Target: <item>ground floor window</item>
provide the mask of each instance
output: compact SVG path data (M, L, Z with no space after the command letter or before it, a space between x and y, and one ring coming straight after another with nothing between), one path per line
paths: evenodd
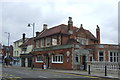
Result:
M114 52L110 51L109 54L109 62L118 62L118 52Z
M36 55L36 62L43 62L43 56L42 55L38 55L37 57Z
M52 63L63 63L63 55L53 55L52 58Z
M99 51L98 54L98 61L104 61L104 51Z

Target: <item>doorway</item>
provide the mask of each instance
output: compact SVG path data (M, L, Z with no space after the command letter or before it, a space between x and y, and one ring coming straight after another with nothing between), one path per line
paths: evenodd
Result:
M49 62L49 56L46 56L46 64L47 68L49 68L49 64L50 60Z
M86 57L84 54L82 58L82 63L84 67L83 71L84 70L88 69L87 68Z
M21 66L24 67L25 67L25 58L22 58L21 62Z

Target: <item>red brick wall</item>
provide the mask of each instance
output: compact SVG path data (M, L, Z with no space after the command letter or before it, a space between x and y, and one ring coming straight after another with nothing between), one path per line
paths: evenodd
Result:
M67 51L71 51L69 52L72 53L72 48L68 49L58 50L51 51L37 52L35 53L40 54L45 54L46 52L46 54L50 53L57 54L63 54L63 63L52 63L52 55L48 57L50 57L50 63L49 64L50 68L57 69L72 69L72 55L70 54L69 58L69 62L67 62L67 58L66 53ZM34 66L37 67L41 68L42 64L46 61L44 59L44 62L42 63L35 62L36 58L35 60L36 56L34 56Z

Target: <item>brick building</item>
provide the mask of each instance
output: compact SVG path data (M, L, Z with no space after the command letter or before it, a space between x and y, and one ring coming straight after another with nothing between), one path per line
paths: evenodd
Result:
M87 65L90 61L105 62L118 62L118 50L117 52L118 46L116 45L104 44L100 44L100 29L98 25L97 24L96 32L96 36L95 36L88 30L84 29L82 23L80 27L81 28L78 28L74 26L73 25L72 17L69 17L68 24L69 25L62 24L48 29L46 24L43 25L43 30L37 34L35 39L34 40L34 48L32 53L34 62L34 66L37 67L42 67L43 64L46 64L47 68L62 69L80 69L81 65L85 71L87 69Z

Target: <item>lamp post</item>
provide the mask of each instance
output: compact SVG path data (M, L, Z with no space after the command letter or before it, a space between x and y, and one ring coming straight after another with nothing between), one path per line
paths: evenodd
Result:
M33 29L33 43L32 50L33 52L34 44L34 33L35 23L30 23L29 22L28 27L31 27L32 25ZM33 56L32 58L31 68L32 70L34 66L33 63Z
M10 55L9 52L9 45L10 37L10 33L9 32L5 32L7 35L8 33L8 45L7 56Z

